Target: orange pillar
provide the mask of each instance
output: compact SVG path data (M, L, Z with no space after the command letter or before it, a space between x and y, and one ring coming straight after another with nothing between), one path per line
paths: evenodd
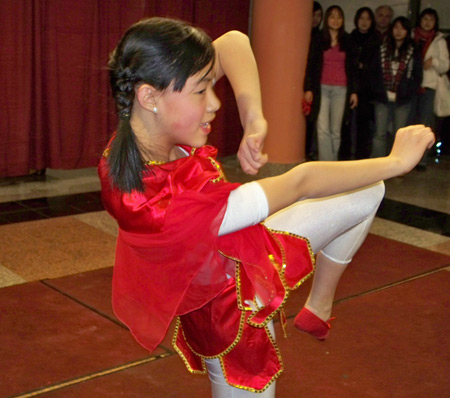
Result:
M251 36L252 45L258 65L260 75L264 114L268 122L269 130L264 149L269 156L269 162L283 164L300 162L304 160L305 145L305 120L302 112L303 84L311 30L312 17L312 0L254 0L252 21Z

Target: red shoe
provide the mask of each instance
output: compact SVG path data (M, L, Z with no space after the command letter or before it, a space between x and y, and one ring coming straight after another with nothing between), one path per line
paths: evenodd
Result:
M326 322L321 319L309 310L307 308L303 307L301 311L297 315L294 320L294 326L301 331L309 334L317 338L318 340L323 341L328 337L331 326L330 321L336 318L332 317Z

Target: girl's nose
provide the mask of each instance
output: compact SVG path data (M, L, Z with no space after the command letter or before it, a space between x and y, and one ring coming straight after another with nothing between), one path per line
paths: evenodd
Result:
M211 86L207 91L208 95L207 110L207 112L212 113L214 113L218 111L221 105L220 101L216 95L213 88Z

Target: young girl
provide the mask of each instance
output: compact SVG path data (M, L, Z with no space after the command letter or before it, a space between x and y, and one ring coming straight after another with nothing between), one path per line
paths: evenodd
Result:
M414 123L421 123L427 126L434 128L434 102L439 76L447 72L450 65L449 54L445 37L439 30L439 19L436 10L429 8L425 8L421 13L418 20L417 25L413 32L413 39L419 52L423 67L423 78L419 90L414 94L409 115L409 122ZM422 168L426 167L426 155L418 165Z
M373 58L369 71L371 91L375 106L375 131L372 143L371 157L379 157L387 154L392 143L392 138L388 131L389 121L393 122L393 132L402 127L406 127L412 98L419 86L422 79L422 68L419 55L415 50L411 37L410 21L404 17L397 17L390 28L386 38Z
M362 7L357 10L354 19L355 29L351 32L351 36L357 48L358 79L359 83L358 94L358 106L356 110L356 138L355 159L362 159L370 156L371 138L370 121L373 120L373 105L371 104L368 68L371 59L376 52L376 50L380 43L375 31L375 18L371 9L367 7Z
M345 109L348 101L351 109L355 108L358 102L357 93L357 68L356 49L350 37L344 30L344 15L342 9L338 6L331 6L326 10L324 18L324 27L321 35L316 35L315 42L311 43L304 86L305 93L304 98L306 102L313 103L312 118L318 111L317 126L318 152L319 160L337 160L341 141L341 129Z
M437 12L434 9L428 8L422 11L419 17L417 25L413 32L413 39L420 53L420 57L423 64L423 78L420 89L413 99L412 110L413 120L422 123L427 126L433 127L434 112L433 107L438 76L447 72L450 65L449 54L445 37L439 30L439 21Z
M381 180L408 172L434 140L429 128L418 126L400 130L390 157L351 162L313 162L300 165L283 175L241 185L228 183L215 157L217 151L206 144L211 125L220 104L213 90L214 82L225 74L230 79L247 136L243 144L245 156L257 168L266 161L260 150L266 124L262 113L257 69L247 37L239 32L229 32L212 43L206 34L181 22L152 17L132 25L120 41L109 62L111 84L120 119L118 128L98 165L105 207L120 224L113 281L113 305L115 312L142 345L152 352L163 339L172 320L178 318L173 345L192 373L209 373L213 397L275 397L275 379L283 372L271 319L280 312L292 289L297 288L313 271L313 254L317 254L315 279L308 301L295 320L296 327L320 339L327 338L334 292L341 274L364 239L384 192Z

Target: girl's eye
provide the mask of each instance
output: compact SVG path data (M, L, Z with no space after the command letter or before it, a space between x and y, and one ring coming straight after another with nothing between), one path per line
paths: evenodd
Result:
M204 94L206 91L206 89L203 89L199 91L198 90L197 94Z

